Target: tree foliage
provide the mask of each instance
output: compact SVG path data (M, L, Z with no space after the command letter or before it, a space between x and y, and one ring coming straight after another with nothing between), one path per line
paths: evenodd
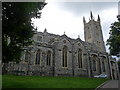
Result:
M118 21L115 21L115 22L111 24L110 29L111 27L110 34L109 32L110 36L109 39L107 41L107 45L110 45L109 50L110 50L110 54L116 56L120 53L120 20L118 17Z
M3 62L7 62L12 61L19 62L21 56L21 52L23 48L24 47L29 45L32 44L32 39L31 39L35 31L35 29L33 23L31 22L31 18L40 18L40 14L41 14L40 10L43 8L46 3L42 2L3 2L2 5L2 31L3 29L2 34L2 48L3 46L2 54L2 58Z

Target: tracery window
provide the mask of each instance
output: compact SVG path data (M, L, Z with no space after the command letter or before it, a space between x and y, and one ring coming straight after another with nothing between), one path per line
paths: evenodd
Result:
M41 36L37 36L37 41L42 41L42 37Z
M63 49L63 67L67 67L67 46L64 46Z
M103 60L102 62L103 72L105 72L105 64Z
M102 66L103 72L107 71L105 69L105 61L106 57L102 57Z
M96 60L93 60L93 71L96 71Z
M26 50L25 57L25 62L28 62L30 58L30 53L27 51Z
M78 67L80 68L84 67L82 65L82 50L80 49L78 49Z
M92 60L93 64L92 62L93 66L92 64L92 70L95 71L96 71L96 63L97 65L96 61L97 57L96 55L92 55Z
M36 54L36 59L35 64L40 64L41 52L41 50L39 48Z
M47 63L45 64L50 65L51 61L51 51L48 51L47 54Z

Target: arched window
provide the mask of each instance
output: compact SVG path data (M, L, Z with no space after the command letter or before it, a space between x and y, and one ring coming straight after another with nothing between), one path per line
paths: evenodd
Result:
M95 55L93 55L92 59L93 57L93 71L96 71L96 62L97 56Z
M96 60L93 59L93 71L96 71Z
M36 54L36 60L35 64L40 64L41 51L41 50L38 49L37 53Z
M102 57L102 66L103 72L107 71L105 69L105 61L106 57Z
M42 37L41 36L37 36L37 41L42 41Z
M25 62L28 62L30 58L30 53L27 51L26 50L25 57Z
M64 46L63 49L63 67L67 67L67 46Z
M81 68L82 68L82 50L80 49L78 49L78 67Z
M50 65L51 61L51 51L48 51L47 54L47 63L45 64Z
M105 72L105 64L103 60L102 63L103 72Z

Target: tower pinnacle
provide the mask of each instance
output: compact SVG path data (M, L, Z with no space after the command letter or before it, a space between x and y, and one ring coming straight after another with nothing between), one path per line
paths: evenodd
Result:
M83 17L83 22L85 25L86 22L85 17Z
M65 36L65 32L64 30L64 34Z
M90 11L90 15L92 21L93 18L92 11Z
M100 17L98 13L98 17L97 21L100 21Z
M44 32L47 32L47 29L45 28Z

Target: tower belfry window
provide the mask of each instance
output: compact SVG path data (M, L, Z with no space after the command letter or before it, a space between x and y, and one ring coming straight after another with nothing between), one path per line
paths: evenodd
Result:
M64 46L63 49L63 62L62 65L63 63L63 67L67 67L67 46Z

